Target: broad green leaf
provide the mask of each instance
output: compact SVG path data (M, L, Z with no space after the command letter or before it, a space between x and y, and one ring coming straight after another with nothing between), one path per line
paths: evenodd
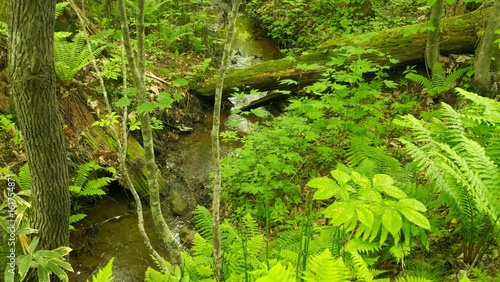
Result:
M135 97L137 95L138 91L138 89L136 88L127 88L123 90L123 94L127 96L128 97Z
M351 178L348 174L342 171L337 169L338 170L336 170L331 171L332 178L333 176L339 183L344 184L348 182Z
M357 206L356 211L359 221L371 229L373 225L374 221L374 217L373 212L364 206Z
M353 171L351 174L351 178L353 181L353 182L357 184L363 188L371 188L371 184L369 179L366 177L362 175L357 172Z
M330 223L335 226L339 226L343 224L351 221L356 214L355 209L352 203L342 202L335 202L326 208L323 212L324 216L331 218Z
M321 189L329 188L330 189L334 189L339 186L331 179L326 177L317 177L319 178L315 178L309 181L306 185L312 188Z
M424 204L417 200L409 198L404 198L406 199L400 199L397 204L398 208L399 209L408 208L413 209L417 211L424 212L427 210Z
M158 106L162 109L172 108L171 107L172 105L175 100L172 98L170 94L165 92L161 92L159 95L159 97Z
M154 110L156 106L152 103L150 102L146 102L141 104L137 107L136 112L137 114L150 113Z
M29 254L33 254L35 251L39 241L39 237L37 235L32 241L30 244L28 252Z
M187 79L183 78L179 78L175 80L174 80L172 84L175 87L181 87L185 86L189 84L189 81Z
M421 227L426 229L430 229L430 224L427 218L418 212L413 209L409 208L404 208L399 210L410 222Z
M313 199L318 200L324 200L332 198L339 190L340 189L338 185L331 179L326 177L321 177L310 180L307 184L309 187L318 189L319 190L314 193Z
M266 117L268 113L264 110L258 108L256 109L251 109L250 112L256 116L261 118Z
M52 250L39 250L38 252L37 250L37 255L46 258L58 258L62 256L59 253Z
M50 272L44 267L38 266L37 270L37 274L38 276L39 282L50 282L50 276L49 278Z
M19 257L17 262L19 266L20 281L21 280L23 280L27 273L30 267L32 259L31 256L27 255L24 255Z
M121 107L125 107L129 106L131 102L129 98L126 96L124 96L121 98L116 102L115 103L116 106Z
M67 274L56 264L51 261L48 262L48 267L52 273L56 274L62 281L65 281L64 277L65 278L67 278Z
M398 199L407 198L407 194L400 189L395 186L389 185L391 186L387 186L383 187L383 192L390 196Z
M394 208L391 207L386 210L382 216L382 223L385 228L394 236L396 237L401 229L402 225L402 220L401 216L398 211Z
M385 187L392 185L394 182L394 181L391 176L384 174L375 174L373 178L373 185L375 189L381 192L383 192Z

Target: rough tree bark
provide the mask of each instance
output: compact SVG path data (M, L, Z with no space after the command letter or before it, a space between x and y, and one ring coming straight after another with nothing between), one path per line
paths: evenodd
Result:
M444 0L437 0L432 7L429 22L433 29L428 31L425 53L426 64L429 69L433 69L434 64L439 62L439 58L440 54L439 45L441 29L440 27L441 18L443 14L444 10Z
M423 60L427 36L424 32L404 36L405 33L422 29L425 24L418 24L369 33L345 39L334 39L306 55L299 56L294 60L284 59L269 61L246 68L236 70L226 75L223 93L224 96L229 96L233 87L237 87L241 90L258 89L264 91L276 89L297 90L318 80L325 69L325 64L332 57L339 55L335 49L345 45L360 46L366 49L373 48L391 56L400 62L396 64L391 63L388 58L374 55L364 57L378 64L392 66L412 64ZM452 18L446 18L441 23L441 39L440 50L442 54L473 52L477 41L477 33L486 21L491 9L484 9ZM203 85L191 85L192 93L212 100L215 92L216 76ZM300 84L287 86L278 82L283 79L295 79ZM305 70L297 67L300 64L315 64L316 67Z
M178 245L171 230L168 226L162 214L160 199L157 176L158 170L155 160L152 132L150 118L148 113L139 114L139 118L141 125L141 130L145 155L146 168L148 172L147 177L150 191L150 206L154 224L160 238L168 251L170 260L173 265L181 265L182 262ZM139 104L144 104L147 100L144 69L144 63L145 59L144 52L144 0L138 0L137 21L137 38L138 52L137 64L133 54L126 12L126 8L123 0L119 0L119 7L123 40L129 65L135 85L138 89L137 100Z
M214 169L214 182L212 208L213 250L214 268L214 280L218 282L221 281L221 253L220 220L220 208L221 180L220 155L219 139L220 117L223 87L225 74L229 63L229 59L231 51L231 46L238 12L241 0L233 0L232 9L229 18L229 25L227 30L226 37L221 65L218 72L218 77L215 97L213 117L213 123L211 135L212 143L212 158Z
M54 17L56 0L39 1L35 0L9 0L8 7L9 40L8 44L9 72L12 91L14 97L18 122L23 135L26 154L30 169L31 187L32 194L31 201L32 208L31 221L31 227L37 229L40 239L38 249L51 249L69 245L69 221L70 211L69 178L65 143L63 137L63 125L58 106L56 94L56 79L54 67L53 43L54 37Z
M490 68L492 65L492 57L495 53L498 54L498 52L494 52L494 48L498 48L498 45L494 45L493 43L499 36L494 32L498 29L500 29L500 0L495 0L488 22L475 54L474 63L474 82L478 90L479 94L491 97L495 96L495 91L491 90L492 82L490 72ZM500 58L496 58L496 60L500 60Z

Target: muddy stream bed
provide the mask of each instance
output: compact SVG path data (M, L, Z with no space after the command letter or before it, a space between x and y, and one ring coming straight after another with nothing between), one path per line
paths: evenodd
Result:
M71 246L74 250L70 259L75 273L70 273L70 281L85 281L114 257L113 273L116 281L124 282L131 281L144 281L144 274L148 266L155 267L155 263L151 259L138 230L133 198L130 193L118 185L110 187L108 195L101 199L89 210L83 211L89 216L75 226L76 230L71 232ZM210 206L211 201L210 194L211 186L209 175L212 170L211 155L211 137L212 111L205 113L205 121L192 132L182 136L178 143L172 145L172 150L165 159L157 160L164 176L168 180L170 187L169 197L165 197L162 203L167 220L175 234L180 234L179 243L186 250L194 232L191 212L198 205ZM259 31L254 30L247 16L241 13L238 19L231 60L231 68L239 68L251 65L259 62L278 58L279 52L272 42ZM236 130L242 132L250 130L252 120L245 120L236 128L231 128L225 124L229 121L237 118L227 108L223 114L221 130ZM155 246L160 246L159 241L154 230L148 206L144 205L145 228ZM236 107L248 104L252 97L232 101ZM228 154L233 150L230 145L222 144L222 155ZM218 5L228 5L220 1Z

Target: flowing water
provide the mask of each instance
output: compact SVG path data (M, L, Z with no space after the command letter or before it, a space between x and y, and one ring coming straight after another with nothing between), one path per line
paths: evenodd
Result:
M75 251L70 259L74 270L70 275L70 281L87 281L96 269L101 268L114 256L113 273L116 281L143 281L146 268L155 265L150 257L137 228L137 218L132 196L121 187L112 187L108 196L99 201L91 210L87 211L88 217L76 226L77 230L72 232L71 241L71 246ZM212 113L206 113L205 123L188 135L182 137L178 144L175 144L171 154L159 165L166 168L163 173L170 184L170 200L162 204L166 207L165 212L173 211L174 216L169 221L169 226L175 226L175 233L185 233L184 239L193 235L191 219L191 212L198 205L210 205L210 184L209 175L212 170L211 155L211 139ZM262 61L279 58L279 51L267 37L260 31L253 28L245 13L240 13L237 22L230 68L242 68ZM245 132L251 129L251 121L245 120L236 127L228 126L226 122L241 118L224 111L222 130L229 129ZM148 207L144 207L145 227L154 245L159 242L154 231ZM231 100L236 107L245 105L257 97L247 97ZM231 150L231 145L222 145L222 154L228 154ZM217 0L214 5L222 6L227 5L223 2Z

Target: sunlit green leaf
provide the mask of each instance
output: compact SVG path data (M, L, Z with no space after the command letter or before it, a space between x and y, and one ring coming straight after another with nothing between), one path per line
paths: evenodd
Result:
M137 114L150 113L155 109L156 105L150 102L146 102L141 104L136 108L136 112Z
M125 107L129 106L131 102L129 98L126 96L124 96L121 98L116 102L115 103L116 106L121 107Z
M427 218L418 212L413 209L409 208L404 208L399 210L410 222L421 227L426 229L430 229L430 224Z
M385 228L394 236L398 236L399 231L401 230L402 224L402 220L401 216L398 211L394 208L391 207L386 210L382 216L382 223Z
M190 83L189 82L187 79L183 78L179 78L175 80L172 83L173 86L176 87L181 87L186 86Z

